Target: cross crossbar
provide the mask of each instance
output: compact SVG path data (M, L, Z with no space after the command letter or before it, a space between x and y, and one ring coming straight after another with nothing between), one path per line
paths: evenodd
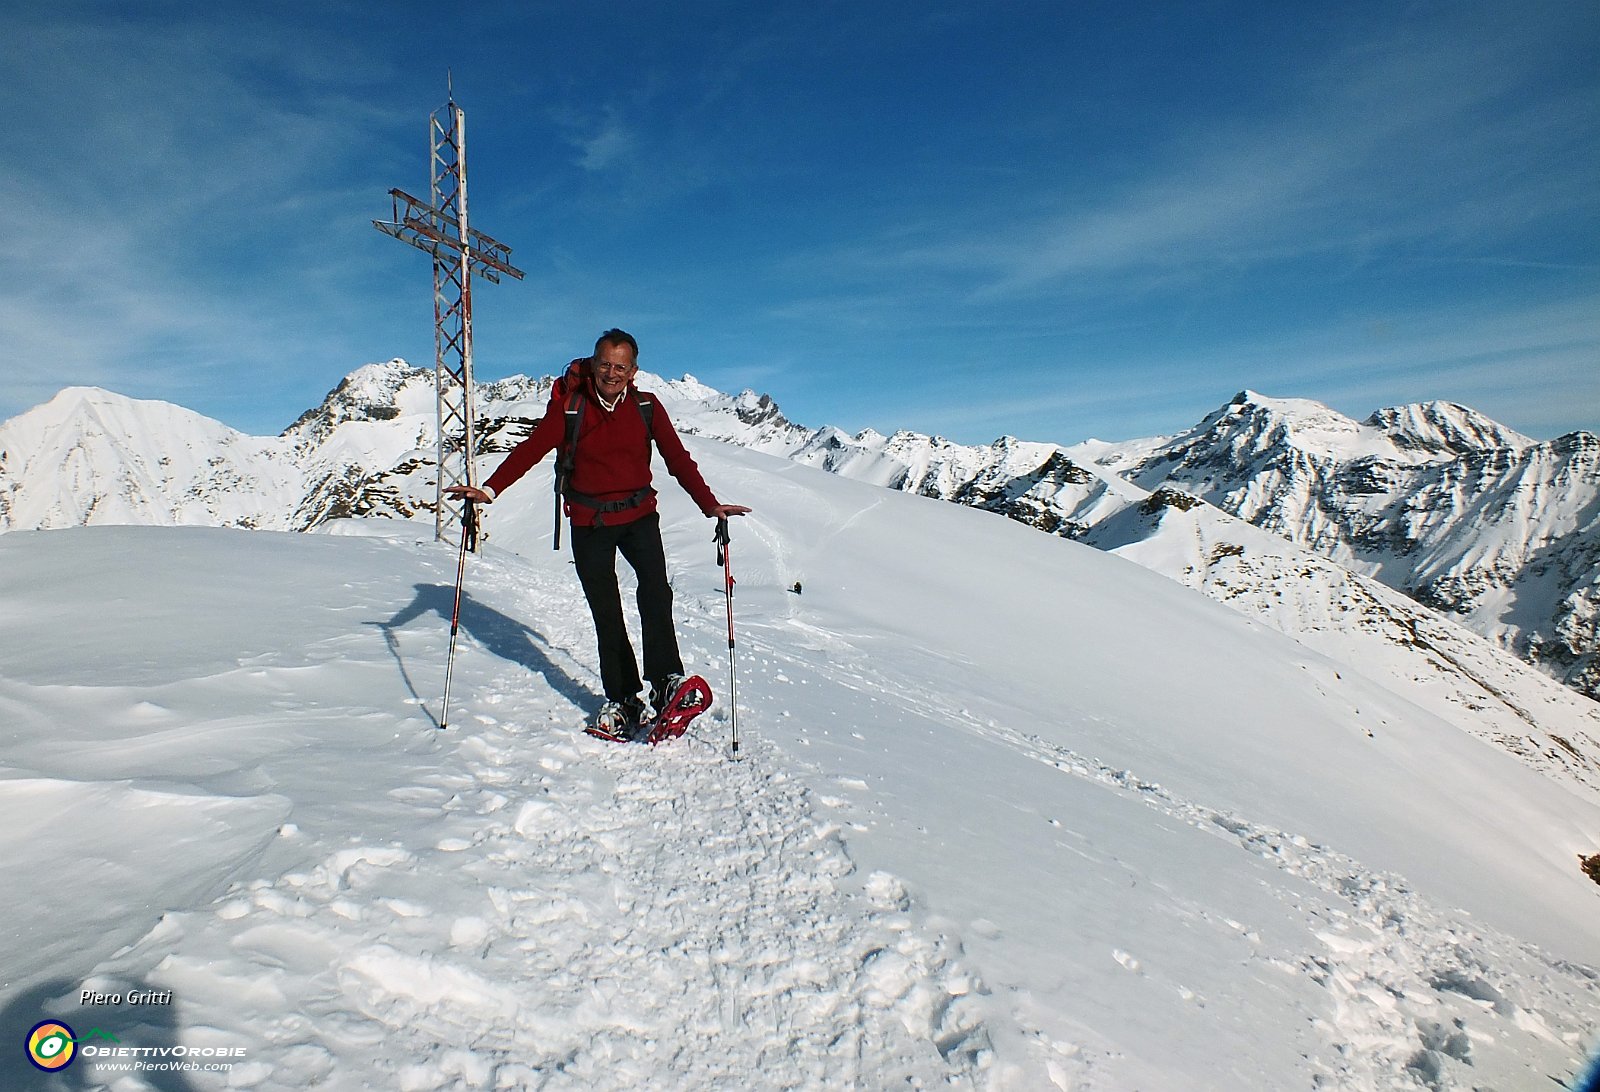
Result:
M437 260L451 260L465 251L471 263L472 272L498 284L502 274L521 280L525 273L510 263L510 247L471 227L466 231L470 246L465 247L455 234L456 217L399 189L390 189L394 209L392 221L372 220L375 227L430 254ZM406 207L402 216L402 201Z

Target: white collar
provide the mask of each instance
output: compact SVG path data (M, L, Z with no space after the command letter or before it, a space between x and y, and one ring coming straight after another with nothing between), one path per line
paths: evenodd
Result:
M621 401L625 398L627 391L626 387L620 392L614 400L608 403L596 386L594 392L599 402L608 413L614 411Z

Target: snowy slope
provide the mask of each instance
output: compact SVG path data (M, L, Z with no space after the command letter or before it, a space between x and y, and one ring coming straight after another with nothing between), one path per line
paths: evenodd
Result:
M591 742L572 727L598 699L591 636L565 557L548 550L548 482L535 473L490 509L491 547L470 565L451 731L435 731L455 553L414 524L360 520L331 525L366 537L101 527L0 536L0 758L7 780L4 1008L19 1033L48 1013L140 1043L243 1047L229 1087L983 1087L1029 1089L1534 1088L1572 1077L1600 1022L1600 890L1577 870L1577 855L1600 851L1600 800L1585 786L1558 782L1314 652L1125 560L958 507L854 483L785 461L696 439L691 444L721 496L759 505L735 530L743 762L727 762L725 708L702 720L696 739L652 750ZM686 657L721 689L727 662L722 597L706 524L669 485L664 506ZM171 990L172 1006L77 1006L82 988Z
M1360 673L1400 697L1420 705L1558 780L1600 791L1600 705L1512 659L1487 640L1375 580L1358 575L1306 549L1227 514L1193 496L1164 487L1140 500L1131 500L1095 524L1084 541L1179 581L1337 661L1344 671Z

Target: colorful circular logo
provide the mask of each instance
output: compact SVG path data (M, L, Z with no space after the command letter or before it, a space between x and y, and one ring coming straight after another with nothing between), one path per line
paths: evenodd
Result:
M36 1068L49 1072L65 1069L73 1060L77 1052L75 1032L63 1022L54 1020L45 1020L34 1026L27 1036L27 1047L29 1060Z

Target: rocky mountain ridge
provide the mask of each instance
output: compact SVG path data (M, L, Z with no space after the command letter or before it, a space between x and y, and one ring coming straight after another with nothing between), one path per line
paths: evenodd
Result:
M1596 624L1600 614L1600 437L1583 431L1536 443L1461 406L1436 402L1379 411L1360 424L1314 403L1269 399L1246 390L1190 430L1154 447L1101 451L1095 464L1143 488L1181 488L1220 509L1397 590L1453 618L1592 697L1600 695Z

